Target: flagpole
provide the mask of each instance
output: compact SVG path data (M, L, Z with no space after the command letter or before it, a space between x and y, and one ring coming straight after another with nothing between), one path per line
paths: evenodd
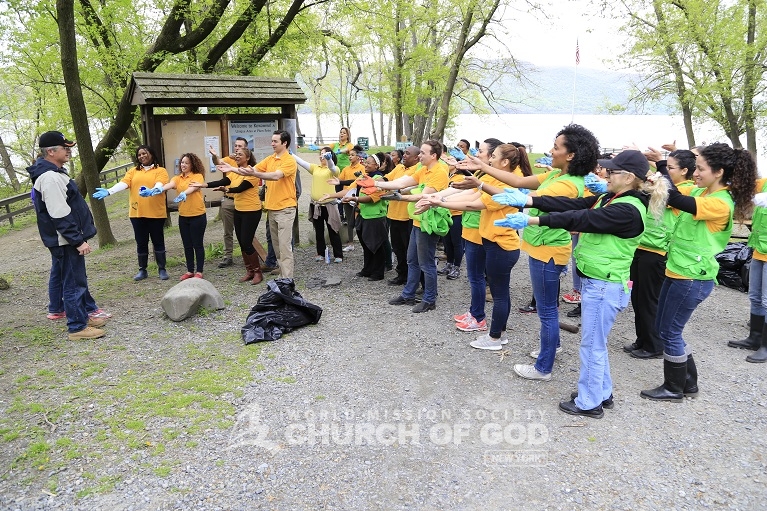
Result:
M574 72L573 89L572 97L571 116L571 123L574 122L574 112L576 92L577 76L577 69L580 61L579 48L579 43L577 38L576 40L576 51L575 55L576 63Z

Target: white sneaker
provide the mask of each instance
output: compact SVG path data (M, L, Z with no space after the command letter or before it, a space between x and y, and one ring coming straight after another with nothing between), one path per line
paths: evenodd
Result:
M533 380L548 381L552 379L551 373L547 374L542 373L535 369L534 365L520 364L515 364L513 367L514 372L523 378Z
M534 359L538 358L540 354L540 349L539 349L531 352L530 352L529 356ZM561 353L562 351L562 347L558 346L555 351L555 356Z
M490 337L489 332L479 337L474 341L470 342L470 346L477 349L490 350L496 351L502 349L503 341L503 337L497 340Z
M355 249L355 246L351 244L349 245L348 245L342 249L343 252L347 252L351 251Z

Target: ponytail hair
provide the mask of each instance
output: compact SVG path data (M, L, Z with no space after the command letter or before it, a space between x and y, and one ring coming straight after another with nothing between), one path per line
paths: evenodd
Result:
M526 151L526 147L522 144L515 142L511 142L517 149L519 153L520 160L518 165L522 172L523 176L527 177L533 175L533 171Z
M520 152L516 146L512 144L502 144L497 146L495 150L499 152L501 159L507 159L509 162L510 170L513 172L520 164Z
M736 220L744 220L750 216L753 208L752 202L757 176L756 162L750 152L744 149L733 149L723 143L713 143L701 149L700 155L714 171L722 169L721 183L727 186L735 204L734 215Z
M682 169L686 169L686 173L685 175L686 179L691 180L696 167L696 154L689 150L680 149L669 153L669 157L675 158Z
M652 174L648 174L646 180L640 184L639 188L644 193L650 196L648 210L657 223L661 221L666 209L670 186L670 181L658 172Z

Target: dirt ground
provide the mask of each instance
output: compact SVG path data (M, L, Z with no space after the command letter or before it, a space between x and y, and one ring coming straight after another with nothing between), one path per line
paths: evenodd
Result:
M509 345L499 355L468 348L473 336L455 330L451 317L467 308L468 286L464 275L458 281L439 280L438 310L419 315L385 303L401 289L353 277L361 267L361 250L352 251L342 265L316 264L304 203L296 280L301 294L324 309L320 323L261 346L243 346L238 334L250 308L266 287L237 284L242 266L219 270L209 263L204 274L223 294L227 308L175 324L163 316L158 302L182 272L175 260L168 283L152 278L135 284L135 247L123 207L117 207L113 223L120 245L87 256L91 289L99 305L114 314L103 340L75 343L66 341L65 324L46 320L48 256L34 226L0 237L0 272L12 285L0 294L0 509L662 509L767 509L767 382L767 365L748 364L745 351L728 348L725 341L747 335L748 301L744 293L719 286L697 310L684 333L700 368L700 397L675 404L641 400L639 391L662 382L662 360L632 360L620 347L634 340L631 307L620 314L610 336L610 356L616 404L601 420L579 419L558 412L557 404L576 388L579 335L562 332L563 353L558 356L551 382L530 382L514 376L511 364L531 361L527 354L537 347L538 317L515 312L531 295L525 255L513 271ZM334 275L342 278L339 288L306 289L307 279ZM222 230L212 211L205 242L219 243ZM181 255L177 229L165 234L171 255Z

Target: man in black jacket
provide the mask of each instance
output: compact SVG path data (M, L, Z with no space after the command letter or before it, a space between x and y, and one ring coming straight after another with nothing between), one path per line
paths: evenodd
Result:
M86 308L86 298L88 287L84 256L92 251L87 241L96 235L96 230L91 212L73 180L68 175L63 165L69 161L75 142L67 140L59 131L49 131L40 135L39 144L41 156L27 169L33 184L32 198L36 213L39 232L44 245L51 251L52 257L58 261L61 269L63 285L64 308L66 313L69 340L94 339L104 336L105 332L100 327L107 321L102 318L89 318Z

